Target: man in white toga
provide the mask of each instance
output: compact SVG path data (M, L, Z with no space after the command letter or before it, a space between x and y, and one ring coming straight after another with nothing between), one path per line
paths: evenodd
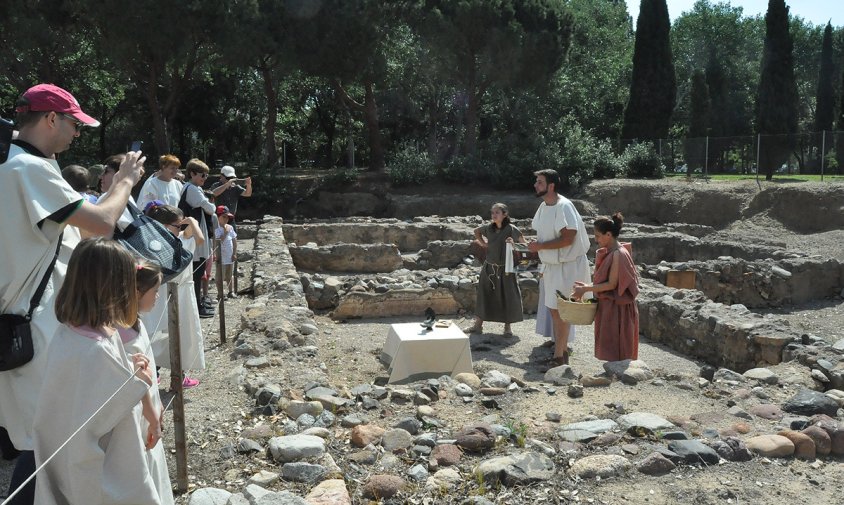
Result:
M546 169L533 173L536 177L534 188L537 196L543 199L533 219L532 227L537 233L537 240L529 243L528 247L531 252L537 252L544 268L542 278L544 297L539 303L544 303L551 313L553 322L555 339L554 356L552 360L553 365L569 364L568 339L574 337L574 328L568 323L562 320L557 309L557 291L568 297L576 281L590 282L589 264L586 256L590 245L588 233L580 215L571 201L556 192L561 179L555 170Z

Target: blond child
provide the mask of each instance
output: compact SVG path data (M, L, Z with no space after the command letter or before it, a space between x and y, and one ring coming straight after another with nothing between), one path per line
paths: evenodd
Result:
M93 505L157 505L161 503L148 467L145 452L157 444L161 434L159 413L150 408L150 402L142 402L153 382L154 371L144 354L127 355L117 328L134 326L138 312L138 294L136 288L136 262L133 256L116 242L98 238L83 240L74 251L69 261L66 278L56 298L55 309L60 326L47 348L47 365L43 368L44 384L39 397L33 427L36 464L41 465L55 453L36 480L35 503L46 505L71 503ZM145 418L149 428L142 434L142 423ZM80 426L82 431L70 437ZM67 445L59 449L69 439Z

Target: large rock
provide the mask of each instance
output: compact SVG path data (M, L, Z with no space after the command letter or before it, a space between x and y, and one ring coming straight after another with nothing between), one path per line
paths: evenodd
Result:
M676 440L669 443L668 448L682 458L686 464L697 464L702 463L706 465L716 465L719 461L719 455L711 448L696 440Z
M392 475L372 475L363 487L363 495L365 498L378 499L387 499L394 496L406 486L406 482L400 477Z
M788 457L792 456L795 450L795 446L788 438L778 435L760 435L762 436L753 437L745 441L747 447L751 452L764 457Z
M825 394L815 391L804 389L799 392L783 405L783 410L790 413L809 416L816 414L825 414L831 417L835 417L838 409L837 402Z
M367 425L359 425L352 428L350 440L353 446L362 448L370 444L379 444L386 430L376 425L365 424Z
M192 492L188 505L225 505L232 494L228 491L216 488L202 488Z
M578 460L570 467L569 472L572 475L584 479L599 477L604 478L621 475L629 471L632 465L627 459L622 456L616 455L593 455Z
M274 460L278 462L285 463L305 459L321 457L325 452L325 441L320 437L309 435L289 435L291 436L274 437L269 440L269 451Z
M550 382L557 385L567 385L577 380L578 374L568 365L562 365L550 369L545 373L544 378L545 382Z
M795 445L794 457L799 459L812 460L816 458L816 449L815 444L811 437L802 433L790 430L785 430L778 432L778 435L788 438Z
M311 505L351 505L351 499L346 487L345 482L341 479L329 479L320 483L315 487L306 495L305 500Z
M490 370L481 378L481 382L487 386L493 388L505 388L509 385L512 380L510 376L497 370Z
M400 428L393 428L383 433L381 444L385 451L391 452L396 451L402 451L410 447L413 442L413 438L411 434L405 430Z
M672 430L677 428L674 424L659 416L651 413L641 412L635 412L621 416L616 420L623 430L627 430L634 428L644 428L652 432L656 432L662 430Z
M322 479L329 471L324 466L305 462L291 462L285 463L282 467L282 475L285 479L290 481L307 483L316 482Z
M766 368L753 368L744 372L743 376L748 379L753 380L767 384L777 384L779 379L777 375L770 370Z
M455 437L456 441L456 445L470 452L483 452L492 448L495 444L495 433L493 428L487 423L474 423L466 426L457 433Z
M619 424L610 419L600 419L602 420L585 421L567 424L561 427L560 431L564 431L581 430L599 434L609 431L615 430L619 428Z
M823 429L816 425L807 427L801 433L811 438L815 446L817 455L822 456L826 456L830 454L832 447L832 440L829 434Z
M477 466L473 472L481 478L485 484L493 486L499 482L507 486L522 485L550 479L554 472L554 465L552 460L543 454L535 452L527 452L520 454L495 458L483 462Z
M438 314L455 314L464 307L456 300L454 295L451 291L441 288L424 288L418 289L409 288L391 290L384 293L351 292L342 297L338 306L330 315L335 319L385 317L410 315L417 316L430 307Z
M626 384L635 384L642 381L653 379L654 375L647 363L641 360L633 360L627 359L627 360L608 362L603 365L604 369L608 374L617 376L620 380Z
M658 452L653 452L637 464L636 467L638 471L647 475L663 475L671 472L676 466L674 463Z
M297 269L319 272L329 271L334 272L391 272L402 268L403 264L400 252L397 246L393 244L350 244L342 243L324 246L309 244L298 247L290 247L290 252Z

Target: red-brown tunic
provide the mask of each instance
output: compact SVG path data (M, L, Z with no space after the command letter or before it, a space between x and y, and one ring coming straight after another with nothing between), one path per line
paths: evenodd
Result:
M618 284L616 290L597 293L598 306L594 323L595 339L595 357L600 360L615 361L638 358L639 323L638 307L635 299L639 292L638 281L638 274L631 255L629 243L623 243L621 247L609 254L605 247L597 250L593 280L593 284L605 283L609 278L614 255L619 254Z

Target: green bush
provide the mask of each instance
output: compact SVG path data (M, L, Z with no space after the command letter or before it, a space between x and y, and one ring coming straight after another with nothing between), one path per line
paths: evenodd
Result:
M490 163L481 156L460 156L450 159L445 166L441 168L440 172L443 179L448 182L461 183L475 182L489 180L491 169Z
M356 168L338 168L330 170L332 171L322 179L321 189L329 190L342 190L354 184L357 180L358 174Z
M625 150L621 156L622 163L626 168L627 176L631 178L661 178L665 176L665 168L652 144L645 142L629 145Z
M609 142L595 138L590 131L583 129L572 117L563 117L555 126L549 134L511 134L490 144L495 148L486 158L495 160L489 172L491 182L498 188L519 188L530 187L534 179L533 172L542 169L554 169L560 174L562 181L560 190L565 191L585 183L594 178L612 178L624 175L624 167L613 151Z
M388 160L388 170L390 179L393 186L400 186L419 185L424 183L431 179L435 174L436 170L434 164L426 150L420 149L416 143L408 142L401 145L392 154Z

